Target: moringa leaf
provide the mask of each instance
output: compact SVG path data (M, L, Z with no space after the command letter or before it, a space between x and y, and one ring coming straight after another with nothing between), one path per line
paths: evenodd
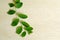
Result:
M11 25L14 26L16 26L18 24L19 20L18 18L14 18L12 21Z
M26 22L21 20L20 22L23 26L28 27L30 27L30 25Z
M34 29L31 27L25 27L25 30L30 31Z
M17 11L10 9L7 13L7 14L12 15Z
M26 31L22 32L21 36L24 37L26 36L26 32L24 32Z
M17 2L19 3L15 3L15 7L17 8L21 8L23 4L22 2Z
M16 29L16 33L19 34L22 32L22 26L18 26Z
M17 13L17 16L21 18L26 19L28 16L22 13Z
M33 33L31 29L30 31L27 31L28 33L29 34Z
M20 0L13 0L14 3L16 3L20 2Z
M15 5L13 3L9 3L9 6L12 7Z
M32 27L25 27L25 30L29 33L27 34L31 34L33 29Z

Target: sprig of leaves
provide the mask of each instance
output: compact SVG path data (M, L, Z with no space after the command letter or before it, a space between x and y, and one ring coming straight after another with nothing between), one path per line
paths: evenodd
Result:
M32 32L33 28L27 22L19 19L25 19L29 17L26 14L23 14L24 13L18 12L15 10L14 9L9 9L7 13L8 15L12 15L15 14L17 17L16 18L13 18L12 22L11 22L11 26L15 27L15 26L17 26L16 28L16 33L21 35L21 37L25 37L26 36L26 33L31 34L33 31ZM16 8L18 9L18 8L21 8L23 6L23 3L21 2L21 0L13 0L13 2L12 3L8 3L8 4L10 8L15 8L16 9ZM21 25L18 25L20 23ZM17 25L18 25L18 26Z

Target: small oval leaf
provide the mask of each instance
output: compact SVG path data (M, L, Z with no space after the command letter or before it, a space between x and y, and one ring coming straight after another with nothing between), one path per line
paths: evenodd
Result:
M14 26L16 26L18 24L19 20L18 18L14 18L12 21L11 25Z
M32 29L31 31L27 31L28 33L29 34L33 33Z
M24 32L26 31L22 32L21 36L24 37L26 36L26 32Z
M27 34L31 34L33 29L32 27L25 27L25 30L29 33Z
M16 33L19 34L22 32L22 26L18 26L16 29Z
M20 0L13 0L14 3L16 3L20 2Z
M13 3L9 3L9 6L12 7L15 5Z
M22 13L17 13L18 17L25 19L29 17L28 16Z
M10 9L7 13L7 14L12 15L17 11Z
M25 30L30 31L34 29L31 27L25 27Z
M23 4L22 2L17 2L19 3L15 3L15 7L17 8L21 8Z
M26 22L21 20L21 22L20 20L21 24L25 26L26 27L30 27L30 25Z

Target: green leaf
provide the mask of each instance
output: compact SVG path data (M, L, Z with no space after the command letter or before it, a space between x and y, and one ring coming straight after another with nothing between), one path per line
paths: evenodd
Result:
M21 24L25 26L26 27L30 27L30 25L26 22L21 20L21 22L20 20Z
M25 30L30 31L34 29L31 27L25 27Z
M25 30L29 33L27 34L31 34L33 29L32 27L25 27Z
M14 3L16 3L20 2L20 0L13 0Z
M17 8L21 8L23 4L22 2L19 2L15 4L16 9Z
M16 26L18 24L19 20L18 18L14 18L12 21L11 25L14 26Z
M9 3L9 6L12 7L15 5L13 3Z
M7 14L12 15L17 11L10 9L7 13Z
M28 16L22 13L17 13L18 17L25 19L29 17Z
M24 32L26 31L22 32L21 36L24 37L26 36L26 32Z
M16 33L19 34L22 32L22 26L18 26L16 29Z
M29 35L30 34L33 33L32 30L31 31L27 31Z

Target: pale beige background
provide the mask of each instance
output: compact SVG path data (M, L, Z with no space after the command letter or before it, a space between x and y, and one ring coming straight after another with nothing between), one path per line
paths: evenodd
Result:
M33 25L31 26L35 29L33 30L34 32L30 35L28 35L24 38L20 37L19 35L15 34L15 28L17 27L12 27L10 24L13 17L15 17L15 15L13 16L6 15L8 14L6 13L9 9L8 3L12 1L13 0L0 0L0 40L60 40L60 0L21 0L24 4L24 6L20 9L18 9L18 13L19 11L25 13L29 16L29 18L25 20L31 25Z

